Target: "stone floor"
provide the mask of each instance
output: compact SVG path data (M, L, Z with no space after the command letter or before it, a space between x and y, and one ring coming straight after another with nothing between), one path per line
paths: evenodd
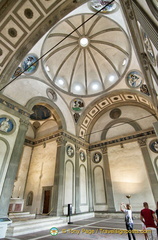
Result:
M53 239L54 240L73 240L77 239L77 240L81 239L86 240L97 239L102 240L100 239L117 240L122 240L126 239L128 240L128 236L125 232L125 227L124 220L122 219L115 219L95 218L89 218L91 219L87 219L80 221L76 221L70 224L57 228L53 228L53 225L52 228L52 234L54 235L51 235L50 230L46 231L40 231L36 233L29 234L21 236L4 238L4 240L37 240L39 239L44 240L48 239L49 240ZM143 234L141 231L141 224L140 220L134 220L134 229L139 231L137 232L140 232L135 234L137 240L143 240L145 239Z

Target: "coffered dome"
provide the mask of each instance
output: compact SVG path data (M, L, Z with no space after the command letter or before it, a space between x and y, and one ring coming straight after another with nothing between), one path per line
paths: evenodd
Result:
M72 95L89 96L104 92L113 87L122 77L127 69L130 58L130 44L127 36L123 29L115 22L109 18L103 15L79 14L65 19L62 21L51 30L45 39L42 50L43 60L43 65L47 76L52 85L65 92Z

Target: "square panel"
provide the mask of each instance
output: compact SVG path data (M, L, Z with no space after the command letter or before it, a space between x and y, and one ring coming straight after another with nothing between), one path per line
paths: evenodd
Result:
M114 102L118 102L123 101L122 97L119 95L115 95L117 96L110 97L110 99L114 104Z
M80 131L79 136L83 138L84 138L86 132L85 129L81 128Z
M39 23L41 19L42 19L44 15L42 13L38 8L35 3L35 1L31 1L32 0L28 1L21 1L21 2L18 6L14 11L14 13L19 20L30 30L34 27L35 27L37 23Z
M83 122L83 124L86 128L88 126L91 120L88 116L86 116Z
M55 8L59 5L57 4L61 4L61 0L59 3L59 0L50 0L52 1L46 0L39 0L38 3L42 8L45 12L46 13L48 13L50 10L51 9Z
M148 100L144 98L139 96L138 99L139 97L140 102L141 102L147 105L150 105Z
M25 35L26 37L26 32L23 28L13 17L9 16L6 20L1 27L2 31L1 29L1 36L15 48L19 45L24 37Z
M107 101L109 100L105 100L103 101L98 104L101 109L102 109L109 105L110 103Z
M94 107L89 113L89 115L93 117L99 112L98 108Z
M6 59L7 61L10 55L11 55L13 51L0 40L0 54L1 58L0 63L1 68L5 63Z
M135 95L129 94L124 94L124 98L127 100L135 100L136 101Z

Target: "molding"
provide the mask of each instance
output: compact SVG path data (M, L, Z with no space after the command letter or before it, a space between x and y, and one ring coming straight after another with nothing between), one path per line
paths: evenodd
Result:
M24 144L31 147L35 147L43 144L44 143L52 141L58 141L61 137L62 139L62 141L67 142L78 145L78 147L80 146L87 150L92 151L98 149L102 149L104 155L106 152L107 145L108 146L113 146L131 142L135 141L139 141L139 143L141 139L155 137L155 132L153 128L145 130L137 131L132 134L123 135L123 136L117 138L113 138L106 140L105 140L90 144L85 142L81 139L74 136L68 133L63 131L59 131L43 138L37 139L26 138ZM104 151L105 149L105 153Z

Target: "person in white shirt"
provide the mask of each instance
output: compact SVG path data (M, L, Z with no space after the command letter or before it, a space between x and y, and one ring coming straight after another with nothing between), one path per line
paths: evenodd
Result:
M126 228L129 232L128 233L128 239L131 240L131 234L133 238L133 240L136 240L136 238L133 232L132 233L133 228L133 224L132 213L131 206L132 205L128 204L121 203L120 210L125 213L125 218Z

